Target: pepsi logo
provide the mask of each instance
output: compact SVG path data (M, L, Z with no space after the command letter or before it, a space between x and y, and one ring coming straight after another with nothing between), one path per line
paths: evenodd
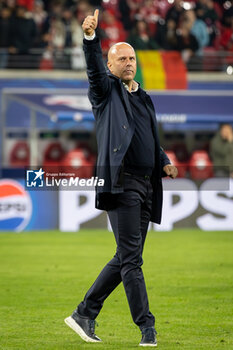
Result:
M8 180L0 180L0 230L13 231L19 232L23 230L27 225L31 217L32 213L32 202L30 197L28 193L21 184L16 181L6 179Z

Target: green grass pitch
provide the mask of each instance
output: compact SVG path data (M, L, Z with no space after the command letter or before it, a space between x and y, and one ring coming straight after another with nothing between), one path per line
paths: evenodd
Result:
M103 340L103 344L86 344L70 329L65 325L64 320L79 303L101 269L113 255L115 248L113 234L103 230L83 230L77 233L60 233L56 231L14 234L0 233L0 349L35 350L80 350L85 349L110 350L117 349L124 350L137 349L141 336L139 330L132 321L122 284L118 287L106 301L102 310L97 319L99 326L95 331ZM177 349L197 350L204 349L233 349L233 232L202 232L198 230L175 230L171 232L149 232L144 252L144 263L143 268L149 296L150 308L156 317L156 328L158 332L158 348L166 350Z

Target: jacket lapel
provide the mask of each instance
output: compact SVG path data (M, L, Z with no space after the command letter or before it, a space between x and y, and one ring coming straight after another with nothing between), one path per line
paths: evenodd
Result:
M127 113L132 119L134 119L133 116L132 112L127 93L127 91L123 85L120 79L112 74L110 73L108 73L109 77L113 78L113 79L117 80L117 81L119 88L119 89L122 99L124 105Z
M153 123L154 127L157 133L157 121L156 119L154 107L150 97L149 97L145 91L140 88L139 90L140 94L140 96L142 99L151 117L151 119Z

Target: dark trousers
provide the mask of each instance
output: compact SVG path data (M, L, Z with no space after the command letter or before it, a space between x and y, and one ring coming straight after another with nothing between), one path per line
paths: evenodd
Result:
M115 195L116 204L116 208L108 212L108 214L115 237L117 248L116 254L108 263L101 272L94 283L86 294L84 299L78 306L78 311L80 315L95 319L99 313L103 305L104 301L119 284L122 280L124 286L132 317L135 323L140 329L154 326L155 318L149 310L148 300L143 273L141 267L143 263L142 254L151 213L152 195L152 187L149 179L145 179L141 177L125 175L124 180L124 192L120 194Z

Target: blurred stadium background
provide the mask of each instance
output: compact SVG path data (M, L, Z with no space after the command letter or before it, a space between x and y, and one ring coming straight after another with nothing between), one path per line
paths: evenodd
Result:
M82 46L82 20L96 8L101 9L98 33L101 39L105 60L108 47L119 41L128 41L135 47L138 61L137 79L152 97L157 113L161 143L171 160L179 169L179 178L173 181L164 179L164 218L161 225L151 225L145 252L144 272L148 282L148 290L153 311L158 315L159 346L167 350L178 348L190 350L203 349L233 349L232 320L233 178L228 176L233 171L233 158L228 158L227 176L216 177L214 160L211 151L211 143L222 123L233 124L233 1L193 0L60 0L0 0L0 166L0 301L0 349L82 349L87 348L63 325L63 320L80 300L101 268L112 255L114 248L114 236L107 234L110 229L106 214L94 208L94 191L67 190L30 190L25 187L25 169L46 169L52 172L75 172L81 177L90 177L94 172L96 156L95 125L87 95L87 84ZM109 298L98 320L102 326L98 334L106 340L100 349L132 349L139 334L131 320L122 285ZM23 232L19 235L12 235L13 232Z

